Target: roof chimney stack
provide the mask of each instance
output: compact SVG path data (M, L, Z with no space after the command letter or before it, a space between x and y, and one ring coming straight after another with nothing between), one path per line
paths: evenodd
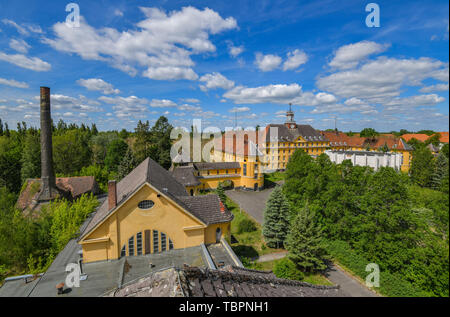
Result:
M108 183L108 209L110 210L114 209L117 205L117 190L116 181L114 180L110 180Z
M50 100L50 88L46 87L40 87L40 118L41 132L40 136L41 144L41 172L42 188L39 200L50 200L60 194L56 187L55 176L53 169L52 154L52 130L51 123Z

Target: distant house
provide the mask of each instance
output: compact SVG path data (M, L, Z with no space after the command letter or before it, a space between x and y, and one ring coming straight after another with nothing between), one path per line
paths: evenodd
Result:
M63 197L71 200L79 198L82 195L91 193L95 195L99 193L99 187L93 176L81 176L79 177L55 178L56 187L57 187L60 193L64 193ZM40 209L45 203L39 200L39 197L42 190L42 183L41 179L28 179L25 183L23 189L20 194L17 203L17 207L24 212L34 213L40 210Z

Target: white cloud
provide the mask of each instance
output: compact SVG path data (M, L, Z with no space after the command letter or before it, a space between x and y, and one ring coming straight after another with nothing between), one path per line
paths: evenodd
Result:
M164 99L154 99L150 102L150 106L153 107L174 107L178 105L174 102L170 100Z
M183 79L188 80L197 80L198 76L191 68L185 67L180 67L166 66L164 67L150 67L145 71L144 71L142 75L151 79L158 80L179 80Z
M427 94L425 95L418 95L402 98L395 98L384 104L387 110L392 110L398 108L408 108L420 106L432 106L445 101L445 98L437 95L438 94Z
M357 66L359 62L363 60L369 56L376 53L380 53L386 50L388 46L369 41L364 41L353 44L351 44L340 47L335 53L334 57L329 64L332 67L342 69L349 69Z
M197 106L187 105L189 104L185 104L178 106L177 109L183 111L200 111L201 109L201 107Z
M256 56L255 63L260 70L264 72L271 71L277 68L278 68L282 61L282 60L279 56L270 54L266 55L264 55L260 53L256 53Z
M229 54L234 58L235 58L239 55L244 51L244 47L242 46L234 46L234 44L230 41L227 42L228 50Z
M118 9L115 9L114 14L115 16L119 16L122 17L124 15L122 11Z
M249 88L242 86L238 86L225 93L223 97L233 100L237 104L241 104L246 103L250 104L269 103L282 103L286 104L290 102L295 98L301 96L302 89L300 85L296 84L292 84L288 85L284 84L278 84L274 85L270 85L257 87L253 88Z
M237 113L246 112L250 111L250 108L248 107L233 107L229 112L233 113Z
M48 71L51 69L51 65L48 63L36 57L28 57L22 54L6 54L2 52L0 52L0 60L2 60L13 64L17 66L35 71Z
M91 91L101 91L105 94L116 94L120 93L120 89L114 89L113 85L104 81L104 80L97 78L92 78L88 79L79 79L77 82L79 85L84 87Z
M2 19L2 21L5 25L9 25L17 29L18 32L23 35L28 35L29 33L25 28L19 25L15 22L11 20L7 19Z
M403 85L415 86L420 85L422 80L433 77L434 78L441 76L445 71L445 64L439 61L424 57L417 59L401 59L380 57L375 60L370 61L356 69L341 71L322 77L317 80L317 86L321 89L332 93L340 97L349 98L355 97L361 99L366 99L375 102L385 102L393 97L400 95L400 90Z
M300 65L304 64L308 61L308 57L306 53L301 50L297 49L292 52L287 53L287 59L284 63L283 66L283 70L290 70L297 69Z
M20 25L13 21L9 19L2 19L2 21L5 25L9 25L15 28L18 32L19 33L25 36L27 36L31 33L29 32L40 34L44 33L43 32L40 26L36 25L28 24Z
M142 75L155 80L173 80L182 79L195 80L199 77L193 70L194 63L190 55L213 52L217 49L208 37L237 27L236 20L231 17L224 19L216 12L207 8L201 10L191 7L185 7L180 10L168 13L156 8L146 8L140 7L141 11L145 14L146 18L138 23L135 28L124 31L119 31L113 28L105 28L97 29L87 24L82 16L79 28L67 28L64 22L53 24L53 30L56 35L54 39L47 38L43 41L60 51L79 54L83 59L103 61L133 76L142 70Z
M5 79L0 77L0 84L9 86L13 87L22 88L28 88L29 86L28 84L24 82L20 82L15 80L9 79Z
M226 78L226 77L219 73L213 72L214 73L204 75L198 80L205 83L205 85L200 85L200 89L203 91L208 91L206 90L213 89L222 88L228 90L234 87L234 81L232 81Z
M449 89L449 85L448 83L446 84L439 84L428 86L422 87L420 90L420 92L427 93L431 92L444 91L448 91Z
M11 39L9 43L10 48L11 48L21 53L22 53L26 54L31 47L28 43L21 39Z

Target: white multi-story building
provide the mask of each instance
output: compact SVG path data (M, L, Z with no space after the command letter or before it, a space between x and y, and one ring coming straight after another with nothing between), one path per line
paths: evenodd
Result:
M361 151L338 151L328 150L324 152L329 156L331 161L337 164L341 163L345 160L350 160L353 165L366 166L372 167L374 170L378 170L381 167L391 167L396 170L400 170L402 165L403 157L401 153L393 152L387 152Z

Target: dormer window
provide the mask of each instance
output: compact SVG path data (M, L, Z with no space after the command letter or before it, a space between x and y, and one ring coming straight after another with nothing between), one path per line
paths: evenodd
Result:
M138 207L141 209L146 210L150 209L154 206L154 202L151 200L143 200L138 203Z

